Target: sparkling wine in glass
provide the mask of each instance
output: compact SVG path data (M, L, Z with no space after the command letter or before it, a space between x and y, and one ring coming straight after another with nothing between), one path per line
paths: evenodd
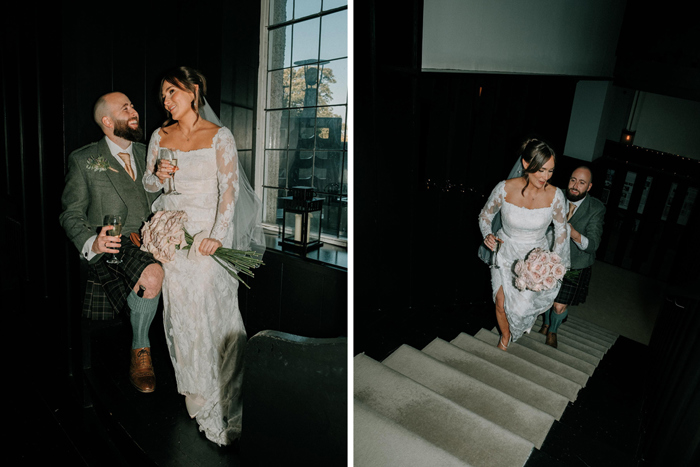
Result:
M122 228L122 221L121 216L115 215L105 215L103 222L103 226L113 226L107 233L107 235L112 236L120 236ZM113 264L118 264L122 262L122 260L116 257L116 254L112 254L112 258L108 259L106 263Z
M493 254L492 261L490 266L491 268L500 269L500 266L498 266L497 261L497 255L499 251L501 244L501 243L497 238L496 243L493 252Z
M173 166L177 166L177 159L174 155L172 150L168 148L161 148L159 151L159 160L166 160L172 164ZM175 173L172 173L172 177L169 183L169 189L165 192L168 194L179 195L180 193L176 191L175 187L174 178Z
M173 171L172 177L173 185L172 183L173 190L171 194L179 195L180 193L176 191L174 179L175 175L175 174ZM178 165L178 160L173 154L173 157L170 162L175 167L179 166Z

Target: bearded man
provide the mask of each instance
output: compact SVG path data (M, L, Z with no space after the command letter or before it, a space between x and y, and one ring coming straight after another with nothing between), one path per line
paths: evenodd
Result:
M138 141L143 140L143 132L139 124L139 116L127 96L119 92L111 92L99 98L94 107L94 119L105 135L102 139L70 153L62 200L62 211L59 220L71 241L81 253L81 257L88 262L88 275L82 310L83 317L89 320L110 320L123 312L128 314L133 333L129 379L138 391L149 393L155 391L155 377L150 352L149 329L157 310L163 278L162 266L149 253L143 252L130 239L130 233L139 233L141 227L150 215L150 206L159 193L146 193L141 180L145 172L146 146ZM121 216L121 235L109 235L113 226L103 224L106 215ZM115 264L107 260L120 261Z
M604 217L606 209L602 202L588 194L592 186L592 172L588 167L582 166L574 170L570 178L566 192L569 210L568 221L571 228L570 238L571 244L571 270L564 279L559 292L554 301L552 308L543 314L543 325L539 332L547 336L546 344L557 348L557 332L560 325L568 314L567 308L585 302L590 282L592 266L595 260L595 255L600 243L603 230Z

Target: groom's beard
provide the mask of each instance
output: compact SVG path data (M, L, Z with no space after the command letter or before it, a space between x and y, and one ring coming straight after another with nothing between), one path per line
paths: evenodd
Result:
M576 195L574 195L568 188L566 192L566 197L569 201L574 202L578 201L582 199L587 195L587 191L582 193L580 192Z
M134 142L140 142L143 138L143 130L139 125L135 130L128 126L128 120L115 120L114 133L115 136Z

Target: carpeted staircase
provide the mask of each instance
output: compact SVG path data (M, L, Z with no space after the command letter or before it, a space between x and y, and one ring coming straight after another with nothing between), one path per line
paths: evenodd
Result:
M499 337L497 330L482 329L474 336L462 333L450 342L437 338L420 350L403 345L380 363L362 353L354 357L354 463L357 467L424 466L523 467L534 450L541 447L554 421L559 420L570 401L574 402L580 389L584 387L609 348L614 344L617 335L584 320L569 316L566 325L559 329L557 350L545 344L545 336L536 332L542 324L539 318L530 334L526 334L504 352L496 348Z

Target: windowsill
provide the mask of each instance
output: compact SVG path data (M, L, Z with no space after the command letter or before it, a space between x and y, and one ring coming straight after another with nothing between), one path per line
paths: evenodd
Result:
M347 269L347 249L328 243L324 243L318 248L307 253L304 258L304 255L287 250L283 251L280 243L280 239L277 235L265 232L266 248L272 250L313 262L322 263L326 265L343 269Z

